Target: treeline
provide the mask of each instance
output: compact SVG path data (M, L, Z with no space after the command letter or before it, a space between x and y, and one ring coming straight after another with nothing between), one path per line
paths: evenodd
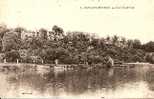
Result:
M62 28L57 26L53 26L51 31L42 28L38 31L29 31L21 27L19 27L11 29L7 28L7 26L3 25L1 26L0 27L0 53L1 51L0 57L1 63L5 59L9 62L14 62L18 59L20 62L29 63L42 63L46 64L51 63L55 63L55 60L62 64L105 64L107 60L106 61L106 56L110 56L111 57L117 62L153 62L154 60L153 54L154 48L154 42L151 41L145 44L141 44L140 40L134 39L136 40L133 40L127 39L123 37L119 37L115 35L112 37L109 36L104 38L99 38L94 35L95 34L80 32L65 32Z

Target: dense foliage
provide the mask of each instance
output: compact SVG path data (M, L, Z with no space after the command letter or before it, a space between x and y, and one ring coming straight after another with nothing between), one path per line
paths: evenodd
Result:
M61 27L55 26L52 27L52 31L48 31L48 30L42 28L38 31L29 31L21 27L18 27L14 29L8 29L7 26L2 25L1 27L0 25L0 51L2 55L1 56L2 62L4 58L5 59L10 62L13 62L17 60L17 58L20 62L37 63L54 63L56 59L57 60L62 64L99 64L97 63L104 64L106 61L106 56L110 56L117 62L152 62L153 64L154 58L152 53L154 50L154 42L151 41L145 44L141 44L140 40L134 39L136 40L130 40L123 37L113 36L114 37L99 38L94 35L90 33L78 32L67 32L65 33L63 29Z

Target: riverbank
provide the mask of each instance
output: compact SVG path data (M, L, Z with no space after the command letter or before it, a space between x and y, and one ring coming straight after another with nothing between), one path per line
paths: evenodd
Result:
M39 64L25 63L0 63L0 67L7 66L14 66L19 67L28 65L27 66L37 67L35 66L40 67L47 67L51 68L55 67L70 68L75 68L80 67L84 68L93 67L106 67L106 65L104 64L94 64L90 65L84 64L57 64L59 65L53 64ZM120 67L135 66L154 66L154 64L147 63L141 62L138 62L134 63L128 63L116 64L112 67Z

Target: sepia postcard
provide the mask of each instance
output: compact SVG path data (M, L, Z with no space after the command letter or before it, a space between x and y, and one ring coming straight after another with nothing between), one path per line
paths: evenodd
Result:
M47 99L82 99L125 98L154 98L154 0L0 0L0 98L7 99L27 98L32 99L42 98Z

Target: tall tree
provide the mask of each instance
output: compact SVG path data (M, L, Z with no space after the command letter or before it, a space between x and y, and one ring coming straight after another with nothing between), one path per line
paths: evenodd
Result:
M13 30L17 33L18 38L21 39L21 34L24 30L25 31L27 30L21 27L17 27Z
M54 40L56 40L56 41L62 38L63 38L64 34L64 32L62 28L55 25L52 27L53 34L54 36Z
M133 40L127 40L127 44L128 48L133 48Z
M47 34L47 30L42 28L39 30L39 31L41 39L43 40L47 40L48 36Z
M119 41L119 37L115 35L112 37L112 43L115 44Z

